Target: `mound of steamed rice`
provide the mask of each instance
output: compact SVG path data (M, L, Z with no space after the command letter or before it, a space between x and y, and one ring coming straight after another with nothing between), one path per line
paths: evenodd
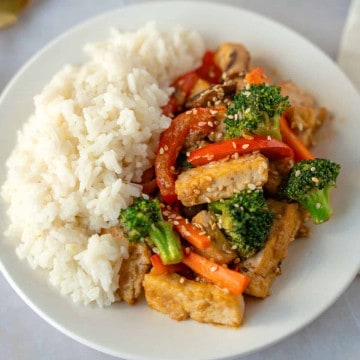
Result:
M7 211L11 221L6 234L18 241L16 251L20 258L27 259L32 267L46 269L49 273L50 282L64 294L71 296L74 302L88 304L95 301L99 306L108 305L117 300L115 293L119 282L119 270L122 260L128 256L127 243L113 238L109 235L99 235L100 230L116 224L119 210L128 206L136 196L141 194L140 182L143 171L152 166L159 136L162 131L169 126L170 119L162 115L161 107L166 103L171 92L170 83L179 75L199 65L204 46L199 33L178 27L162 33L154 24L149 24L132 33L120 33L113 30L108 40L98 43L86 45L85 50L89 57L88 61L80 66L65 66L35 98L35 111L18 135L17 144L7 163L8 171L6 180L0 193L9 206Z

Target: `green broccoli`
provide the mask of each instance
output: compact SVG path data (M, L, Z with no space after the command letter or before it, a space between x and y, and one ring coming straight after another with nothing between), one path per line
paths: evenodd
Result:
M232 102L228 107L227 112L227 116L224 122L226 126L225 135L226 139L241 137L245 135L270 136L282 141L280 130L279 120L284 111L291 106L287 96L282 96L280 87L263 83L256 85L252 84L244 88L240 93L236 94Z
M291 170L290 174L284 189L284 193L291 199L297 202L308 210L314 223L319 224L328 220L333 213L330 202L330 189L336 186L336 182L341 166L326 159L317 158L312 160L303 160L296 163Z
M216 216L220 225L229 241L236 249L241 258L247 258L253 255L263 248L265 243L268 238L269 232L273 222L274 214L268 207L262 190L244 190L239 193L235 194L232 198L210 203L208 207L209 211L213 212Z
M181 262L183 258L183 253L179 236L173 229L173 225L169 222L164 220L158 198L152 199L140 197L135 199L134 203L127 208L120 211L119 220L120 224L124 231L130 243L137 243L146 241L152 249L156 248L163 263L166 264L172 264Z

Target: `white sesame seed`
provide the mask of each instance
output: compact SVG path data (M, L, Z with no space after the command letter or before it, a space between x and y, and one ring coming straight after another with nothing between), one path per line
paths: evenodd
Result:
M185 281L185 278L184 277L180 277L179 281L182 285Z
M193 111L189 110L187 111L186 112L187 116L188 115L192 114L192 112Z
M189 232L183 227L181 233L182 231L182 235L185 237L187 237L191 236L191 233Z
M235 142L232 142L232 145L235 150L237 147Z
M173 224L176 226L181 224L179 222L175 220L174 222L173 220Z
M243 144L242 147L242 149L246 149L251 145L247 144Z
M256 185L251 183L250 184L249 182L248 187L250 190L255 190L256 189Z
M210 110L210 114L213 115L215 115L219 112L216 110Z
M318 181L320 180L316 177L312 177L311 180L316 183L320 182Z
M231 248L232 250L236 250L237 248L237 246L236 245L232 245Z
M313 173L316 169L314 166L310 168L310 169Z
M270 141L272 138L269 134L267 137L267 141L268 139Z
M164 151L167 151L169 149L167 145L164 145Z
M295 177L296 177L300 176L301 172L300 170L296 170L295 173Z
M164 149L162 146L159 150L159 154L161 155L164 154Z
M210 269L211 272L214 272L218 270L218 266L212 266Z
M321 208L321 204L320 203L316 203L316 209L320 209Z

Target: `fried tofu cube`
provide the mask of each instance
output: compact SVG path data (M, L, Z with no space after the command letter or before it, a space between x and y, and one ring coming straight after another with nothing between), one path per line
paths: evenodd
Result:
M270 288L276 276L280 274L280 264L287 255L289 245L294 239L303 221L303 217L299 208L298 204L289 204L273 200L269 200L269 204L276 214L274 220L269 236L264 248L255 255L242 262L242 269L251 280L249 285L245 291L246 294L262 298L267 297L270 293Z
M259 152L254 154L247 154L234 159L230 159L214 162L187 170L181 173L178 177L175 183L175 191L182 204L186 206L191 206L199 204L207 203L230 197L242 190L252 187L261 187L268 179L268 159Z
M133 305L141 295L143 290L142 284L145 274L150 270L151 264L150 257L152 253L149 247L146 243L140 243L138 244L128 244L128 249L129 257L123 260L119 272L119 286L116 293L119 297L130 305ZM124 234L122 229L118 226L114 226L107 229L103 229L101 233L109 233L114 237L124 239Z
M143 284L148 305L152 308L162 313L166 314L172 319L179 321L189 318L204 323L218 324L233 327L239 327L242 322L245 307L244 300L242 296L233 295L209 283L202 283L186 279L175 273L163 275L155 275L151 273L145 275Z

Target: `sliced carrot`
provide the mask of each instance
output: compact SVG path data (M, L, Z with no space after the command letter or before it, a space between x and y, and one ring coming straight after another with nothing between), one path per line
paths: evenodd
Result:
M154 275L162 275L175 272L184 272L184 264L181 263L177 264L173 264L167 265L163 264L163 263L159 255L155 254L153 254L150 258L153 267L151 271Z
M289 126L285 116L281 116L280 121L280 131L282 136L282 140L293 149L294 153L294 161L307 160L314 159L315 157L311 152L302 142L297 135L293 132Z
M211 243L211 240L207 234L202 230L198 228L180 215L175 211L169 207L163 208L163 215L165 219L173 224L174 228L179 234L183 238L189 242L192 245L199 249L205 249L209 247Z
M230 293L237 295L242 294L247 287L250 281L249 277L239 272L230 269L220 265L190 250L190 251L185 252L184 256L183 263L192 269L196 273L200 275L214 284L222 288L228 289Z
M253 69L253 70L246 74L245 79L248 84L253 85L258 85L264 83L268 83L268 79L264 73L263 69L261 67L257 67Z

